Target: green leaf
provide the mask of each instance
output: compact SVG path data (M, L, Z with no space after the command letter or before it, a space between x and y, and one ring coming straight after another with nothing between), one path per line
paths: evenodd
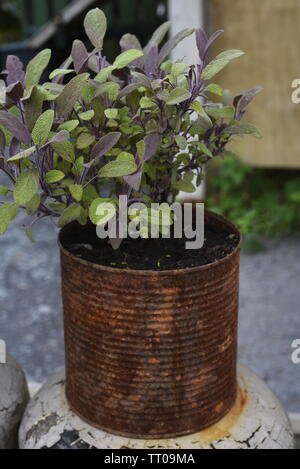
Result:
M49 203L49 208L55 212L59 212L63 211L66 207L66 204L58 202L52 202L54 203Z
M238 121L233 124L227 127L224 131L224 133L229 133L235 135L248 135L246 134L252 135L259 139L262 138L262 135L258 128L253 125L245 123L239 122Z
M212 83L206 87L207 91L218 96L223 96L224 92L223 88L219 85Z
M229 50L221 53L215 58L218 59L225 59L229 61L236 59L246 54L244 52L240 50Z
M223 107L206 107L206 113L211 117L215 119L225 118L227 119L231 119L231 121L234 117L235 111L233 107L229 106L225 106Z
M19 208L17 204L13 203L5 203L1 205L0 206L0 235L3 235L6 231L10 222L17 216Z
M41 201L41 197L37 194L35 194L32 198L26 205L26 210L28 214L29 215L33 215L38 209L40 205Z
M34 237L32 228L33 227L30 226L26 227L25 232L28 238L32 243L36 243L36 241Z
M9 162L18 162L23 159L26 158L30 157L36 150L36 148L37 147L33 146L19 153L12 157L7 160Z
M113 66L108 66L99 72L97 76L96 76L94 80L100 83L105 83L115 69L115 67Z
M177 136L176 135L175 139L178 146L181 150L185 150L187 146L187 139L183 136L179 136L181 135Z
M42 146L47 142L52 126L54 122L54 111L52 110L48 110L42 114L38 119L33 129L32 134L32 139L35 144L35 145Z
M156 103L151 100L153 99L146 97L142 97L140 101L140 107L143 109L151 108L156 107Z
M201 152L205 154L211 158L213 158L213 155L211 151L202 143L198 143L198 147Z
M116 207L112 199L96 198L91 204L89 210L89 216L91 220L94 224L99 226L104 225L112 219L116 214Z
M195 111L198 115L204 115L205 113L204 109L200 102L198 101L194 101L190 106L191 109Z
M94 110L90 110L79 114L79 118L84 121L89 121L93 118L95 114Z
M66 69L68 70L62 69L55 69L49 76L50 80L54 79L56 77L61 75L64 76L73 73L75 73L75 70L73 69Z
M60 125L58 129L59 131L64 130L71 132L77 128L79 124L79 121L77 120L70 120Z
M188 67L186 64L180 63L176 63L172 65L171 74L172 76L177 77L181 75L185 72Z
M116 83L110 82L106 82L108 83L105 83L98 88L96 92L95 97L97 97L100 95L107 94L107 95L111 101L114 101L117 97L119 93L120 89L120 85Z
M104 166L99 172L98 175L101 177L119 177L126 176L132 174L137 171L137 166L135 162L133 161L112 161Z
M71 185L69 186L69 190L73 198L74 199L79 202L80 201L82 200L83 194L83 188L81 185L75 184L77 185Z
M57 106L57 111L58 117L63 117L72 111L76 103L80 97L83 89L89 77L89 73L84 73L86 74L81 74L75 77L66 85L61 93L58 97L56 102Z
M137 151L139 159L143 162L145 157L146 151L146 144L144 140L142 140L136 143Z
M80 217L81 211L81 206L77 204L72 204L74 205L71 205L67 208L66 209L61 216L58 221L58 227L62 227L76 220Z
M28 64L25 77L25 81L26 89L28 89L38 84L42 75L44 71L47 67L50 61L51 55L51 49L45 49L35 56Z
M220 58L214 60L209 64L207 66L204 70L201 77L204 80L210 80L228 65L230 61L228 59L224 58Z
M65 174L61 171L57 170L52 170L48 172L47 172L45 176L46 183L49 184L56 183L60 181L65 178Z
M118 109L106 109L104 112L105 116L109 119L117 119L118 117Z
M69 141L63 141L65 142L53 143L52 142L51 146L56 153L63 159L66 161L70 162L74 162L75 160L75 153L74 148L71 142Z
M191 93L187 90L184 88L182 88L178 87L171 91L168 98L166 102L167 105L176 105L181 103L187 100L191 97Z
M8 188L1 184L0 185L0 196L5 196L7 195L9 190L8 189Z
M88 148L95 140L95 138L93 135L86 133L82 133L78 138L76 144L77 148L82 149Z
M131 49L124 52L118 56L115 60L112 66L116 69L121 69L126 67L131 63L144 55L144 53L140 50L135 49Z
M104 38L107 30L107 22L106 17L103 11L98 8L89 11L86 16L84 22L84 26L86 33L94 47L98 49L102 51Z
M182 181L177 181L177 182L173 184L173 187L178 190L187 193L192 193L196 190L192 182L190 182L186 180L180 180Z
M32 169L26 172L21 173L16 182L14 189L14 199L17 204L22 205L27 204L32 198L38 190L39 182L39 177L38 173L36 169Z

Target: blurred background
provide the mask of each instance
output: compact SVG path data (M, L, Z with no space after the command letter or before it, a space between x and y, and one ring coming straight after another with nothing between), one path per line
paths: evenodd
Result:
M109 59L119 52L119 39L126 31L136 34L145 44L157 26L168 19L173 20L172 33L187 27L205 27L208 33L221 28L226 32L216 43L217 51L237 48L246 51L246 56L232 64L217 80L234 93L260 85L264 87L264 92L251 107L247 120L258 126L264 135L263 140L243 139L231 149L240 155L240 159L229 159L208 169L205 198L209 207L233 220L242 229L245 239L241 270L240 342L240 360L262 376L279 396L290 413L300 413L300 367L291 362L292 342L300 337L300 134L300 105L293 104L291 100L293 79L300 78L300 0L80 0L0 0L0 71L4 68L7 54L17 54L26 62L40 49L51 46L54 50L52 67L59 66L76 37L86 41L82 26L84 16L89 8L97 6L103 9L108 17L109 29L105 44L105 53ZM62 310L60 296L59 255L56 243L56 227L49 222L37 228L36 237L39 242L32 246L21 230L22 219L20 218L0 241L0 337L6 341L9 349L24 367L31 381L41 382L52 373L63 366ZM197 56L194 41L189 38L176 51L176 57L186 57L186 62L195 63Z

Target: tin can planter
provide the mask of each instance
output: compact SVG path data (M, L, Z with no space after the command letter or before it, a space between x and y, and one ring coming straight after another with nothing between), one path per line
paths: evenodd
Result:
M77 257L64 248L65 242L74 229L84 229L76 225L70 225L61 230L60 237L65 334L66 372L66 396L71 409L84 420L96 427L117 435L146 439L175 437L193 433L209 427L224 417L234 405L237 394L237 320L238 314L240 243L230 255L209 265L193 268L171 271L151 271L123 270L94 264ZM206 222L218 228L241 236L236 227L222 217L206 212Z

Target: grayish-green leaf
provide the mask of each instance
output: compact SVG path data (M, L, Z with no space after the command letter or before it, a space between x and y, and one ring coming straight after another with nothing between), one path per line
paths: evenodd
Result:
M32 198L38 190L39 182L39 177L38 173L36 169L31 169L31 170L21 173L16 182L14 189L14 199L17 204L22 205L27 204Z
M81 211L81 206L77 204L73 204L66 208L66 209L61 216L58 221L58 227L62 227L76 220L80 217Z
M182 88L178 87L171 91L171 93L170 93L167 101L166 102L167 105L176 105L181 103L187 100L191 97L191 93L187 90L184 88Z
M35 56L29 63L27 67L25 78L25 84L27 89L38 84L43 73L47 67L50 61L51 55L51 49L45 49Z
M9 162L18 162L23 159L26 158L30 157L36 150L36 148L37 147L33 146L19 153L12 157L7 160Z
M91 10L87 13L84 21L84 25L86 33L94 47L102 51L104 38L107 30L107 22L106 17L103 11L98 8Z
M126 67L131 63L144 55L144 53L140 50L135 49L131 49L124 52L118 56L115 60L112 66L116 69L121 69Z
M89 78L89 74L82 74L73 78L65 87L61 93L58 97L56 102L57 104L57 111L58 117L63 117L72 111L76 103L80 97L84 86Z
M127 160L128 161L113 161L105 165L98 173L100 177L119 177L126 176L132 174L137 170L137 166L135 162Z
M54 111L52 110L47 110L39 117L33 129L32 134L32 139L35 144L35 145L42 146L47 142L52 126L54 122Z

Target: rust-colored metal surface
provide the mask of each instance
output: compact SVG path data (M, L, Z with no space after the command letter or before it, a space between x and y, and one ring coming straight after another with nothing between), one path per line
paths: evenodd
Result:
M63 248L63 243L74 226L68 226L61 231L60 238L65 329L66 367L67 378L66 395L71 408L82 418L94 426L112 433L137 438L168 438L194 433L212 425L222 418L232 409L237 397L237 330L240 246L230 255L223 259L207 266L182 270L164 272L121 270L92 264L74 256ZM233 225L221 217L207 212L206 222L225 228L231 233L238 232Z

